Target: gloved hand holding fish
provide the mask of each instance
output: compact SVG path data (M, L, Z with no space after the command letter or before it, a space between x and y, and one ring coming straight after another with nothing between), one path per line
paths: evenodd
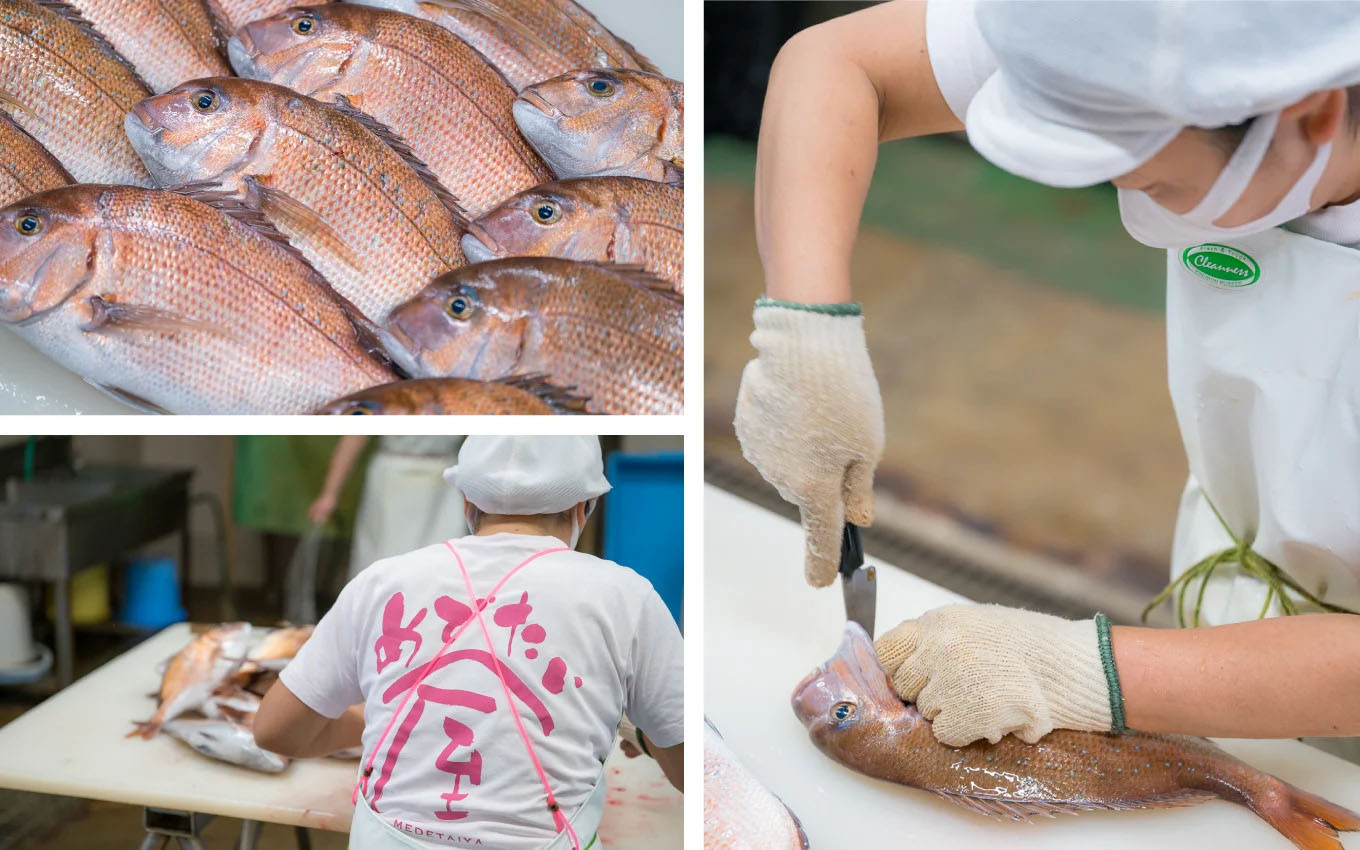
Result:
M128 735L151 739L160 731L177 738L205 756L263 772L280 773L286 768L290 760L258 747L251 727L262 696L311 635L313 626L283 627L270 631L252 645L254 631L248 623L229 623L211 628L198 635L166 664L154 715ZM201 719L187 716L193 713L201 714Z
M7 164L0 176L0 320L35 348L99 389L140 410L173 413L678 413L682 408L683 90L573 0L461 0L293 6L276 0L79 0L78 10L52 0L2 0L8 37L0 40L0 145ZM417 333L408 318L431 303L429 292L462 275L479 283L472 297L437 298L442 317L425 316ZM89 57L92 77L61 60L68 53ZM562 313L567 306L591 311L606 327Z

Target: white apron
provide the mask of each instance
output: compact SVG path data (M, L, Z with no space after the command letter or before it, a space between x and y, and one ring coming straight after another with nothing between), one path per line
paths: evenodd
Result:
M442 476L443 470L454 462L454 458L440 455L427 456L395 453L384 448L376 452L369 463L357 515L351 551L349 579L378 560L411 551L441 540L460 537L467 533L462 498L456 489L445 482Z
M1305 588L1327 602L1360 611L1360 251L1276 228L1219 245L1202 245L1168 253L1167 335L1170 391L1188 457L1190 478L1181 500L1172 553L1172 579L1199 561L1235 544L1224 525ZM1267 584L1229 564L1217 568L1206 586L1199 621L1211 625L1257 618L1267 598ZM1187 624L1202 582L1191 580L1185 602ZM1282 614L1279 602L1272 598L1266 616ZM1301 611L1318 610L1294 596Z
M438 842L422 842L412 835L397 829L372 809L364 798L357 799L348 846L351 850L429 850ZM579 842L581 850L604 850L598 836L598 829L604 812L607 783L602 767L593 792L571 817L570 822ZM563 832L543 846L543 850L572 850L569 836Z

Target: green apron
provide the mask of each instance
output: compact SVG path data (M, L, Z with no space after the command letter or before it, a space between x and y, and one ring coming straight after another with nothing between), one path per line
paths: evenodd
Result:
M235 441L232 512L236 524L270 533L300 536L311 526L306 512L322 490L332 453L340 437L303 435L241 435ZM325 526L327 536L349 537L352 533L366 463L371 452L371 440L343 488L336 510Z

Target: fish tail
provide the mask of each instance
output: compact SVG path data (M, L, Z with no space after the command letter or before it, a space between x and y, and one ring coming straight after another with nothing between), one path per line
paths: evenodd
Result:
M1337 831L1360 831L1360 814L1281 781L1270 790L1253 796L1249 802L1250 807L1298 847L1302 850L1344 850L1337 837Z
M149 740L153 738L159 730L160 724L154 719L150 721L136 721L134 730L125 735L126 738L138 737Z

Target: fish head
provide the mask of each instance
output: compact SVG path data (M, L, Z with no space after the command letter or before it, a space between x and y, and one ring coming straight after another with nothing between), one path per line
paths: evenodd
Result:
M513 115L522 132L544 159L558 174L572 176L598 173L601 162L630 162L655 147L665 123L668 97L658 98L656 85L665 79L648 73L605 69L587 69L575 71L526 87L512 106Z
M31 195L0 210L0 321L23 324L64 304L90 278L97 235L96 227L102 186L68 186Z
M466 256L473 262L512 256L550 256L587 260L611 260L617 221L614 208L590 180L570 180L542 185L515 195L469 224L462 243Z
M494 380L512 375L523 352L528 327L531 322L532 281L516 273L514 259L469 265L438 276L410 300L396 307L383 325L402 353L392 355L417 377L451 377Z
M371 388L336 400L318 409L316 413L320 415L376 415L401 411L390 410L385 402L387 395L374 391L378 388Z
M841 761L851 761L851 755L873 746L874 741L904 723L915 724L921 716L908 708L891 689L886 672L879 661L867 634L861 626L852 621L847 623L842 643L834 656L802 680L794 690L791 701L794 712L805 726L818 748Z
M124 126L130 142L158 183L162 185L190 182L224 182L237 175L246 173L270 124L264 105L270 92L259 89L270 84L235 78L218 77L193 80L139 102L125 117Z
M247 24L227 43L230 63L240 76L287 86L312 97L339 81L344 75L345 68L364 44L363 14L371 11L365 7L333 5L295 8Z

